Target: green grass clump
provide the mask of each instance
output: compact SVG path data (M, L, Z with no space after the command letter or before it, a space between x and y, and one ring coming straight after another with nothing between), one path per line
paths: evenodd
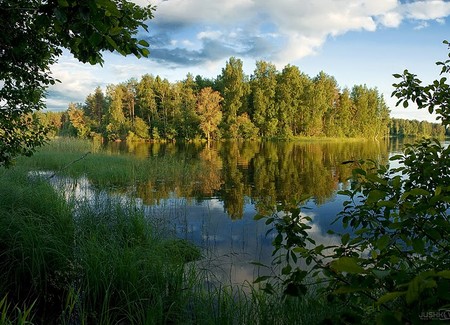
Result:
M108 324L111 320L126 319L133 324L151 323L156 324L175 322L182 311L185 299L184 274L184 265L192 259L197 259L200 255L199 251L186 242L161 236L141 211L132 205L125 208L113 202L99 210L84 206L76 221L77 233L76 237L78 253L82 258L79 263L84 275L79 281L83 292L82 310L87 322ZM108 319L102 318L107 315Z
M7 297L2 306L22 306L37 324L57 324L75 322L89 324L149 324L176 323L185 308L187 290L184 285L186 263L200 256L199 250L185 242L160 233L137 206L120 203L108 198L99 206L86 202L75 205L66 203L62 195L57 195L48 183L26 173L23 169L0 171L0 284L0 297ZM12 316L3 322L11 321L18 317ZM76 213L72 210L76 205Z
M65 295L68 289L72 270L72 248L74 229L70 210L64 200L56 195L50 185L39 181L34 181L28 178L25 173L17 173L10 171L0 171L0 298L8 294L8 299L13 305L30 306L34 303L34 309L42 313L49 313L60 310L60 297Z

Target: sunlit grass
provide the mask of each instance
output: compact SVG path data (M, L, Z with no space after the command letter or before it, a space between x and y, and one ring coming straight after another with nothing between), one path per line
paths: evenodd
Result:
M48 145L43 147L30 158L22 158L18 160L17 165L33 170L50 171L56 175L65 175L76 178L86 176L92 184L99 188L125 188L132 184L145 183L151 180L163 179L169 183L175 183L181 180L194 179L196 175L200 175L204 170L199 163L185 162L180 157L169 155L163 157L155 156L150 159L138 158L134 155L118 154L112 154L102 150L94 143L84 140L62 138L51 141Z

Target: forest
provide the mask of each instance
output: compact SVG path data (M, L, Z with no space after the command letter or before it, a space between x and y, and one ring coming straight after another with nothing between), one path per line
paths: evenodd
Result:
M341 90L335 78L323 72L312 78L293 65L286 65L280 73L272 63L257 60L253 74L249 76L244 73L242 60L231 56L218 77L211 79L188 74L185 79L173 83L160 77L145 73L139 80L132 79L122 83L107 85L105 93L99 86L88 95L84 103L70 103L66 112L41 114L40 119L45 125L50 126L55 134L91 138L99 137L110 141L123 140L151 140L238 139L273 138L286 139L294 137L344 137L377 139L388 136L390 124L389 110L382 96L376 88L369 88L365 85L357 85Z
M288 139L296 137L326 137L378 139L390 136L407 136L444 137L446 130L441 124L422 121L390 118L388 108L383 97L376 88L369 88L365 85L356 85L349 89L340 89L335 78L323 72L312 78L301 72L297 66L287 65L280 73L271 62L257 61L253 76L244 75L241 60L231 57L220 75L213 79L188 74L184 80L171 83L166 79L148 74L143 75L140 80L132 79L122 83L108 85L105 94L99 86L87 97L84 103L70 103L66 112L54 112L38 113L41 122L48 127L51 134L84 138L94 138L116 141L120 140L137 141L147 140L160 141L207 139L246 139L267 138Z

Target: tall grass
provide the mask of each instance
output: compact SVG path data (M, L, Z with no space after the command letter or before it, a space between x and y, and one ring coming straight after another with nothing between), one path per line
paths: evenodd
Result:
M80 286L83 290L83 297L82 314L89 320L98 323L108 324L110 320L104 320L96 313L100 310L104 310L108 316L115 320L120 319L128 319L132 324L147 323L161 324L169 320L174 321L180 313L175 307L182 308L184 296L183 291L184 265L191 260L199 257L199 251L184 241L163 237L145 217L142 211L131 205L125 207L112 201L108 203L99 210L93 210L90 206L85 206L76 220L76 246L79 254L82 258L79 263L84 275L80 282Z
M112 154L102 150L99 146L89 141L69 138L60 138L52 141L37 152L30 158L19 158L18 165L34 170L52 171L58 175L65 175L76 178L85 176L98 188L128 188L130 183L137 184L142 184L150 181L154 182L160 180L163 174L166 183L173 183L194 179L196 175L204 174L204 167L197 163L179 163L183 159L175 155L157 156L148 159L138 158L134 155L120 154Z
M63 193L56 193L46 180L29 174L34 170L57 170L77 159L89 150L87 142L61 142L53 143L30 160L21 160L13 170L0 169L0 300L0 325L20 323L37 324L266 324L314 324L330 318L340 307L328 303L318 295L286 300L279 296L267 294L250 284L240 287L233 287L227 284L213 285L205 280L211 278L210 270L199 269L193 261L200 257L200 251L188 242L174 238L149 217L132 201L126 202L109 197L82 202L66 202ZM161 172L171 173L176 177L183 177L185 171L175 172L175 165L162 167L145 160L140 162L130 157L102 154L90 155L63 172L73 176L90 175L100 183L103 178L105 182L120 182L131 174L127 174L123 165L132 166L133 174L144 179L146 173Z
M77 215L73 217L70 205L44 181L30 179L22 169L1 171L0 180L0 278L0 297L8 296L8 304L20 306L31 306L37 324L68 323L75 317L77 323L94 324L156 324L177 322L177 317L181 316L187 291L183 286L185 273L184 266L188 261L199 257L199 251L191 245L178 239L162 236L135 205L124 206L115 200L104 201L101 209L88 203L77 205Z
M34 309L43 314L51 313L60 310L60 297L65 295L68 290L72 263L72 246L74 229L70 209L62 198L56 196L50 185L39 181L30 181L24 172L0 171L0 258L0 296L4 297L8 293L8 299L13 305L28 306L34 305Z

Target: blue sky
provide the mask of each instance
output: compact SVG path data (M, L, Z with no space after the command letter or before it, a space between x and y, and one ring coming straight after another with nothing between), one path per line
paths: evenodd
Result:
M425 112L410 108L396 108L390 96L394 79L392 74L408 69L426 82L436 79L440 71L434 62L446 59L448 51L442 41L450 38L450 1L436 0L399 1L395 0L225 0L221 1L203 0L133 0L142 5L149 4L156 5L155 17L148 22L150 33L139 35L150 42L150 57L139 60L133 57L123 57L114 53L104 53L105 63L102 67L79 63L66 52L52 68L53 75L63 82L50 88L47 98L48 110L65 110L70 102L84 102L86 96L99 86L105 89L106 85L120 83L132 78L140 79L143 74L159 75L173 82L184 79L187 73L199 74L205 77L216 77L232 55L244 61L244 69L248 76L252 74L257 60L265 60L274 63L280 72L286 64L297 65L300 70L313 77L322 70L335 78L341 88L362 84L379 89L390 108L392 117L434 121L434 117Z

